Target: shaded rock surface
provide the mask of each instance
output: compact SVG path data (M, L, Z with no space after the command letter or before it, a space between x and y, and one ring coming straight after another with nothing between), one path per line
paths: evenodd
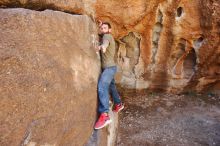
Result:
M0 98L0 146L6 146L29 145L82 145L87 142L92 132L96 116L97 100L97 81L100 69L100 62L94 50L94 35L97 34L95 25L88 16L72 15L48 10L40 12L22 9L0 9Z
M41 10L50 9L54 10L63 11L70 13L81 14L86 14L91 16L94 15L94 11L93 7L95 0L0 0L0 6L3 8L8 7L10 8L15 7L13 8L19 7L31 9L36 10Z
M117 140L118 126L118 114L112 111L113 105L111 101L110 107L109 114L112 121L109 125L101 130L93 130L93 132L88 142L85 146L115 146Z

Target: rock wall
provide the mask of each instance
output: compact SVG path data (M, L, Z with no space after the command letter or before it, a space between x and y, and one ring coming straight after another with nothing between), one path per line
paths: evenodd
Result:
M212 0L196 0L192 1L184 0L171 1L159 0L152 0L148 1L140 0L128 0L124 1L108 0L97 0L96 7L96 17L99 19L111 22L113 26L113 33L118 42L119 51L117 55L120 71L117 78L117 82L121 85L127 88L144 89L156 89L174 92L179 92L192 90L201 91L206 91L214 88L218 91L220 75L219 53L220 51L219 23L220 3L218 0L210 1Z
M58 145L62 146L73 145L84 145L88 140L92 132L94 123L96 119L97 99L97 84L100 68L100 62L94 50L94 44L96 32L96 27L90 18L84 15L72 15L61 12L48 10L40 12L20 8L18 9L0 9L0 98L0 145L3 146L46 146L51 146Z

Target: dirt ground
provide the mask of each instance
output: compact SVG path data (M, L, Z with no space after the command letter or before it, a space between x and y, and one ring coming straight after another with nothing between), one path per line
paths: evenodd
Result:
M218 95L210 94L203 94L189 93L180 95L176 95L164 93L146 93L138 95L134 94L130 94L124 96L123 100L125 104L125 108L120 114L120 120L119 124L117 146L220 146L220 98Z

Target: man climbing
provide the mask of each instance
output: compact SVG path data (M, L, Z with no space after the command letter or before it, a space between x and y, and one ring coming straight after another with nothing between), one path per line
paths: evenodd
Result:
M114 56L116 51L114 38L111 34L111 27L110 23L106 22L102 23L101 20L99 25L100 29L100 44L97 49L101 52L101 58L102 72L98 82L98 92L99 100L98 111L100 115L98 120L95 125L94 129L100 129L106 126L110 123L111 123L111 120L108 113L109 111L109 91L110 91L114 104L113 108L113 112L117 112L121 111L124 107L122 103L115 85L115 82L114 77L117 70L116 64L114 60Z

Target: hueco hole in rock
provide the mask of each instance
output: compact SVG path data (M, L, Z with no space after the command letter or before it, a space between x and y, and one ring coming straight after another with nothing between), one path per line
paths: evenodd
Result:
M0 146L220 146L220 0L0 0ZM101 65L103 48L97 51L101 42L99 37L101 22L107 22L111 24L111 30L109 34L113 37L115 52L113 57L117 67L117 71L114 76L116 87L125 108L118 113L111 111L114 107L114 102L110 93L108 115L112 122L100 130L93 129L99 117L98 111L100 99L98 85L103 69Z

